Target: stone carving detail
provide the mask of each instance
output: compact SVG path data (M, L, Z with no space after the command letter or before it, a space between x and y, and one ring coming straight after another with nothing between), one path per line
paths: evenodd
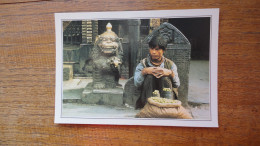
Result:
M97 36L94 47L92 51L93 67L93 88L96 89L111 88L115 88L118 84L118 83L120 76L120 67L122 63L122 59L123 53L122 45L119 38L118 37L112 30L112 26L109 22L107 26L107 31L102 34L98 36Z
M158 35L164 38L167 42L167 44L173 43L174 44L187 44L191 45L190 44L188 40L176 27L169 23L165 22L163 23L156 29L145 38L144 43L148 43L153 37L153 36L157 36Z

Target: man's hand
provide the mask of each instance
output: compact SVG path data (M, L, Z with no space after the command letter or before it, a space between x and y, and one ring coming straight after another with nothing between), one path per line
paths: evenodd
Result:
M159 67L155 67L157 68L155 69L153 74L156 78L160 78L164 76L169 76L173 77L174 75L173 71L171 70Z
M164 76L169 76L174 77L174 74L172 70L167 69L159 67L147 67L149 68L145 68L142 70L142 74L144 75L149 74L151 74L157 78L160 78Z
M156 68L157 67L146 67L148 68L144 68L142 71L142 75L153 74L153 73Z

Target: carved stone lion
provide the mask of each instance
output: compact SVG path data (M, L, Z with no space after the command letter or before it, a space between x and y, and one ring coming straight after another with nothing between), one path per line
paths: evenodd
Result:
M121 42L117 35L111 30L112 26L109 22L106 27L107 31L97 37L92 51L93 67L93 88L96 89L111 88L115 88L118 84L119 86L118 82L120 77L120 67L122 63L123 51Z

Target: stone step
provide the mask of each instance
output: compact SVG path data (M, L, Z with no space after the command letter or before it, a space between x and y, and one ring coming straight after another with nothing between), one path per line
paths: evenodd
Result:
M91 89L85 88L83 92L82 93L82 100L84 103L91 104L100 104L107 105L118 106L122 106L123 104L123 88L119 88L103 89Z
M80 103L82 102L81 97L82 93L84 89L72 89L70 90L64 90L63 93L63 103Z

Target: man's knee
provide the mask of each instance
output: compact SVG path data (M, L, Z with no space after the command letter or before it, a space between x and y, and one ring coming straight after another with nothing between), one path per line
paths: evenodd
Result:
M164 81L170 81L172 80L168 77L167 77L164 76L160 78Z
M146 75L144 82L144 84L151 84L153 82L154 76L152 75Z
M154 76L149 74L147 75L146 75L145 79L147 80L155 78L154 77Z
M172 85L171 79L168 77L161 77L161 81L165 84L171 84Z

